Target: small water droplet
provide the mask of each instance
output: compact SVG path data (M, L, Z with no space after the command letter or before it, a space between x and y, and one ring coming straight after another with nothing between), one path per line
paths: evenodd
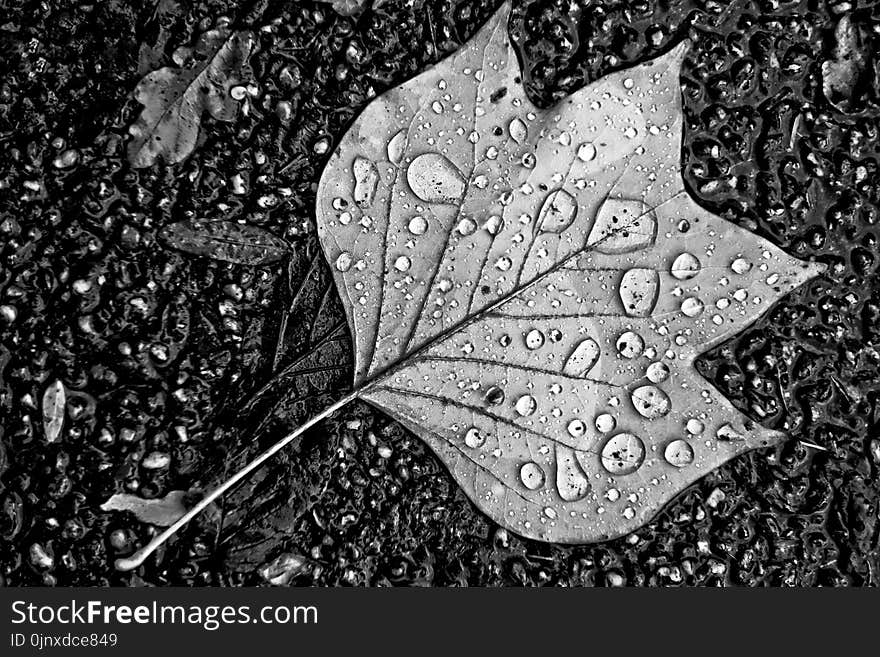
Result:
M459 233L464 236L470 235L474 233L477 227L476 222L470 217L463 217L459 222L456 228Z
M512 263L511 259L505 256L502 256L496 261L495 266L498 270L503 271L508 271L512 267Z
M544 514L550 519L552 520L557 518L557 513L555 509L551 507L545 507L543 510Z
M649 381L653 383L660 383L666 380L669 376L670 372L669 368L665 363L659 362L654 362L649 365L646 371L646 375Z
M490 235L494 236L498 234L503 227L503 218L499 215L493 215L488 218L484 224L485 229Z
M704 424L699 420L695 418L692 418L687 421L686 426L686 430L692 435L700 435L704 430Z
M515 402L515 410L519 415L524 417L532 415L537 410L537 402L533 396L529 395L523 395Z
M690 253L685 252L679 255L672 264L670 271L673 277L679 280L688 280L695 277L699 272L701 267L698 258Z
M426 219L422 216L415 216L408 222L408 231L414 235L422 235L427 231L428 223Z
M577 154L578 159L584 162L592 161L597 156L597 150L595 146L592 142L585 142L578 147Z
M498 386L491 386L486 392L484 398L486 405L497 405L502 404L505 398L505 394L502 388Z
M667 394L653 385L647 385L636 388L631 395L631 399L634 407L638 413L647 419L656 419L669 413L671 406L671 402Z
M744 438L734 427L729 424L725 424L717 430L716 435L719 440L728 441L732 441L743 440Z
M634 86L634 82L632 78L625 78L623 81L623 87L628 90L632 89Z
M438 283L438 287L440 291L445 293L451 290L453 286L453 282L449 279L443 278Z
M474 449L480 448L484 445L486 440L485 436L481 433L477 427L472 427L467 430L464 441L467 447Z
M444 110L444 107L442 103L438 101L434 101L431 106L433 111L437 114L442 114Z
M616 475L625 475L636 471L643 462L645 455L645 446L641 439L631 433L620 433L608 439L601 452L601 461L604 468L610 473Z
M694 459L694 452L692 447L686 440L678 439L670 442L666 447L664 451L664 457L667 462L675 467L679 468L684 467L692 463Z
M493 145L486 149L486 158L489 160L494 160L498 158L499 152L497 148Z
M407 181L414 194L423 201L430 203L456 204L464 193L466 186L466 181L457 167L446 157L437 153L426 153L416 157L407 169Z
M539 329L532 329L525 335L525 345L530 350L536 350L543 346L545 342L544 334Z
M684 300L681 305L681 312L688 317L695 317L702 313L704 309L704 305L701 300L700 300L695 297L689 297Z
M536 490L544 485L545 479L545 474L540 465L534 462L527 462L520 467L520 478L524 486L529 490Z
M597 430L602 433L607 433L614 430L616 426L616 421L614 417L606 412L597 416L594 421Z
M516 143L521 144L526 141L528 134L528 127L520 118L516 117L510 121L508 128L510 136Z
M629 126L624 129L623 133L625 137L629 139L633 139L638 136L638 131L634 126Z
M531 153L527 153L522 156L521 162L524 167L528 169L533 169L536 165L536 156Z
M409 270L411 266L411 261L409 257L405 256L400 256L395 260L394 265L395 269L401 272L404 272Z
M348 271L353 263L353 259L351 254L347 252L342 252L337 258L335 262L335 266L338 271L343 272Z
M644 340L640 335L632 331L625 331L618 339L616 343L616 347L621 357L631 359L636 357L641 354L644 348Z
M577 345L572 353L567 359L563 368L563 373L569 376L579 378L584 378L595 365L599 358L601 351L599 345L591 338L586 338Z
M355 185L353 196L356 204L362 208L367 208L371 206L373 202L379 180L379 175L375 163L363 157L356 157L352 166Z
M586 432L587 426L582 420L578 419L574 419L568 423L567 430L570 435L575 438L579 438L583 436Z
M387 144L387 154L389 161L395 165L399 165L403 158L406 144L407 134L407 130L399 130Z
M538 220L539 229L543 232L550 232L557 233L561 232L571 225L577 214L578 207L575 199L570 193L563 189L557 189L549 193L545 199L540 210Z
M733 272L739 275L743 275L749 272L752 268L752 264L743 258L735 258L731 263L730 267Z

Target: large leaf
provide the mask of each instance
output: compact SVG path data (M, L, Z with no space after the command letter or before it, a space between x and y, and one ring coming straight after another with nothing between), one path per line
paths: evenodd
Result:
M359 397L396 418L430 445L474 502L495 521L524 536L556 542L593 542L632 531L694 480L740 453L778 441L783 435L752 423L694 370L696 356L751 324L778 298L823 270L788 256L768 242L702 209L685 192L681 172L682 115L679 74L686 43L646 64L604 77L545 111L530 104L506 30L507 3L467 45L442 63L372 101L341 141L321 178L317 210L319 235L339 288L355 342L355 391Z
M195 147L203 113L208 112L214 119L228 122L235 118L239 103L230 95L233 87L249 82L251 76L248 61L256 45L255 36L249 31L230 32L228 27L222 26L202 34L193 48L178 49L175 53L175 60L181 67L164 67L148 74L136 85L135 98L145 106L137 121L128 129L133 136L128 148L128 157L133 167L149 167L160 156L170 163L176 163L186 159Z

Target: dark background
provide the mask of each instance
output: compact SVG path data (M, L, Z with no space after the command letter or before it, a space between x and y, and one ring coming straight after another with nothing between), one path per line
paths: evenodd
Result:
M702 205L774 241L796 256L830 264L826 275L784 299L754 327L705 357L700 370L751 417L792 437L777 449L745 455L691 487L647 526L627 538L595 546L559 547L520 539L499 529L473 508L437 459L414 436L365 405L353 404L305 436L223 504L202 516L136 573L115 573L111 562L148 541L153 530L126 513L104 514L99 505L117 491L158 498L173 490L207 490L230 470L340 396L349 380L349 348L344 330L315 366L302 370L317 349L312 338L341 322L313 230L314 188L330 149L368 100L457 48L496 7L484 1L375 0L351 17L339 16L330 4L310 2L0 1L0 582L9 585L235 585L263 583L262 566L286 554L279 581L323 585L877 585L880 483L880 282L878 278L878 72L875 67L880 9L863 2L650 2L518 1L510 26L532 100L545 106L610 71L650 58L687 36L694 42L682 70L686 125L682 157L687 188ZM133 170L126 161L127 129L141 110L130 94L143 74L169 64L173 48L188 44L220 16L259 31L260 50L251 60L260 94L234 124L204 120L199 147L185 164ZM163 225L193 217L238 219L267 229L293 246L289 261L265 267L237 266L168 249L157 236ZM68 418L60 442L46 444L40 410L43 391L58 378L68 387ZM141 461L153 452L170 456L170 466L148 470ZM836 51L835 26L847 14L853 27ZM822 80L841 67L851 73L827 90ZM74 149L73 166L56 166L56 157ZM85 295L72 289L76 279L95 283Z

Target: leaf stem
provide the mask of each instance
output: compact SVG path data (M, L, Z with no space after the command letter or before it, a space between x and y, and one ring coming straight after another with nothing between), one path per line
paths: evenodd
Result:
M357 398L363 391L362 387L351 392L278 441L226 481L208 494L182 516L177 521L151 540L148 544L129 557L117 559L114 564L118 571L129 571L138 567L154 552L178 531L215 501L239 483L273 456L295 440L308 430Z

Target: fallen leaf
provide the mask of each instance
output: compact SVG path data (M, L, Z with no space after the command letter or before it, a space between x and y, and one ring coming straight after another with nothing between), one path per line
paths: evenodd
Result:
M161 230L160 236L169 246L193 255L203 256L222 261L254 266L274 263L286 256L288 249L287 243L263 229L230 221L208 221L188 220L168 225Z
M54 443L59 439L65 420L66 398L66 391L62 381L56 380L46 388L42 400L42 406L43 424L46 440L50 443Z
M187 495L186 491L176 490L168 493L164 498L146 499L127 493L114 495L100 506L104 512L118 511L126 511L132 513L142 522L158 526L170 526L187 511L184 500Z
M355 342L354 396L386 412L428 442L475 504L496 522L526 537L573 544L603 540L633 531L696 479L737 455L781 440L783 434L757 425L732 406L694 367L695 357L749 326L783 295L823 271L822 265L801 263L770 243L700 208L686 192L681 175L682 112L679 74L687 43L647 63L606 76L544 111L527 99L506 27L510 5L505 4L476 36L450 58L371 102L343 138L321 177L317 210L319 236L339 289Z
M230 94L232 88L250 82L251 76L248 61L256 46L256 39L250 31L231 32L224 26L203 33L193 48L179 49L175 54L175 60L181 67L164 67L148 74L138 84L134 93L136 100L145 106L138 120L129 129L132 139L128 147L128 157L131 165L138 168L151 166L159 156L171 163L177 163L189 156L196 144L200 127L202 114L207 111L215 120L234 121L239 103Z
M866 68L867 59L863 45L863 37L858 25L854 25L849 14L845 14L840 20L835 28L834 59L823 61L822 70L823 92L827 99L838 109L843 112L849 112L852 108L854 93Z
M362 11L363 7L366 3L366 0L318 0L318 1L326 4L330 4L335 12L343 16L352 16Z

